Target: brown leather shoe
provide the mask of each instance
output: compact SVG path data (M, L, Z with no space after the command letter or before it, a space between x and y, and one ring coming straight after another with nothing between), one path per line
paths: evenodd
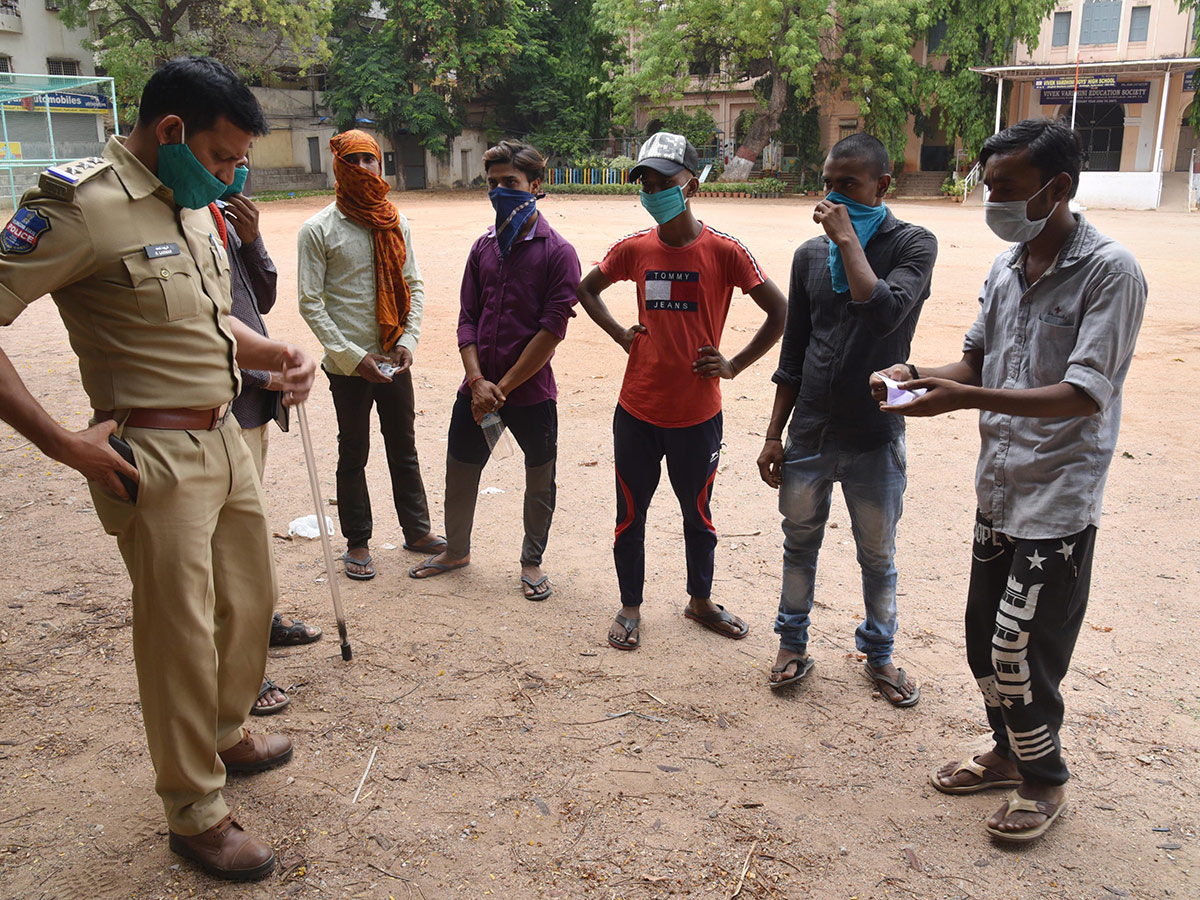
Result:
M228 749L218 753L228 774L247 774L259 772L281 765L292 759L293 747L291 739L282 735L266 735L243 731L243 739Z
M242 881L259 880L272 874L276 868L275 855L269 846L262 841L246 833L229 814L214 826L194 836L186 836L169 831L169 847L174 853L196 862L208 873L222 879Z

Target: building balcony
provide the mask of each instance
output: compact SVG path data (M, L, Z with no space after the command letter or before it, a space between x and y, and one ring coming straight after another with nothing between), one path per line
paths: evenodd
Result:
M20 8L18 0L0 0L0 32L17 33L23 33Z

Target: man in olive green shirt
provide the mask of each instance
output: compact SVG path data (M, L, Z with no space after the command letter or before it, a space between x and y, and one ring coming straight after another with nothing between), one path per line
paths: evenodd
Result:
M402 272L410 304L400 324L403 330L394 346L385 352L378 315L374 231L347 215L348 166L363 170L366 176L381 182L377 144L367 134L356 133L367 151L334 156L339 199L306 221L298 234L298 284L300 312L325 349L321 365L329 379L338 422L337 506L342 531L347 540L346 575L357 580L368 580L376 575L368 548L373 526L365 470L369 449L370 411L376 406L390 471L394 505L403 531L405 549L425 553L444 550L446 540L431 533L428 506L415 444L415 404L411 368L420 333L424 295L423 282L413 249L407 218L398 213L398 230L405 251Z

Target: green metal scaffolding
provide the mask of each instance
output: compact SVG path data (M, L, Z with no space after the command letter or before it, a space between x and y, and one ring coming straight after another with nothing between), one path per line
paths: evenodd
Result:
M56 150L52 117L51 95L60 94L83 97L96 96L90 93L73 94L77 89L98 85L103 85L112 110L114 133L119 134L119 118L114 80L108 77L90 76L62 76L42 74L2 73L0 77L0 130L6 150L10 144L5 106L29 100L31 112L40 104L44 107L50 147L50 157L41 159L14 159L10 157L0 160L0 168L7 172L13 209L17 209L18 201L14 170L34 168L41 169L72 160L59 157Z

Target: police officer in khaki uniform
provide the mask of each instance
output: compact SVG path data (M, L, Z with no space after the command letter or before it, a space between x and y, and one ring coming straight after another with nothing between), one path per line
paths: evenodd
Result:
M102 156L47 171L0 234L0 324L9 325L35 298L52 294L79 360L82 383L96 412L90 428L74 433L59 427L29 393L5 354L0 350L0 416L50 456L85 474L104 530L115 535L132 583L133 643L145 729L170 830L170 848L223 878L263 878L276 868L272 849L233 822L221 793L227 772L257 772L292 758L289 738L247 733L241 724L261 685L277 588L261 490L249 452L227 407L238 391L239 366L279 373L286 403L302 402L311 387L316 364L297 348L267 339L230 317L229 261L206 206L231 182L253 139L269 128L253 95L229 68L213 59L186 56L165 65L147 82L136 126L128 139L112 138ZM130 450L133 466L119 455Z

